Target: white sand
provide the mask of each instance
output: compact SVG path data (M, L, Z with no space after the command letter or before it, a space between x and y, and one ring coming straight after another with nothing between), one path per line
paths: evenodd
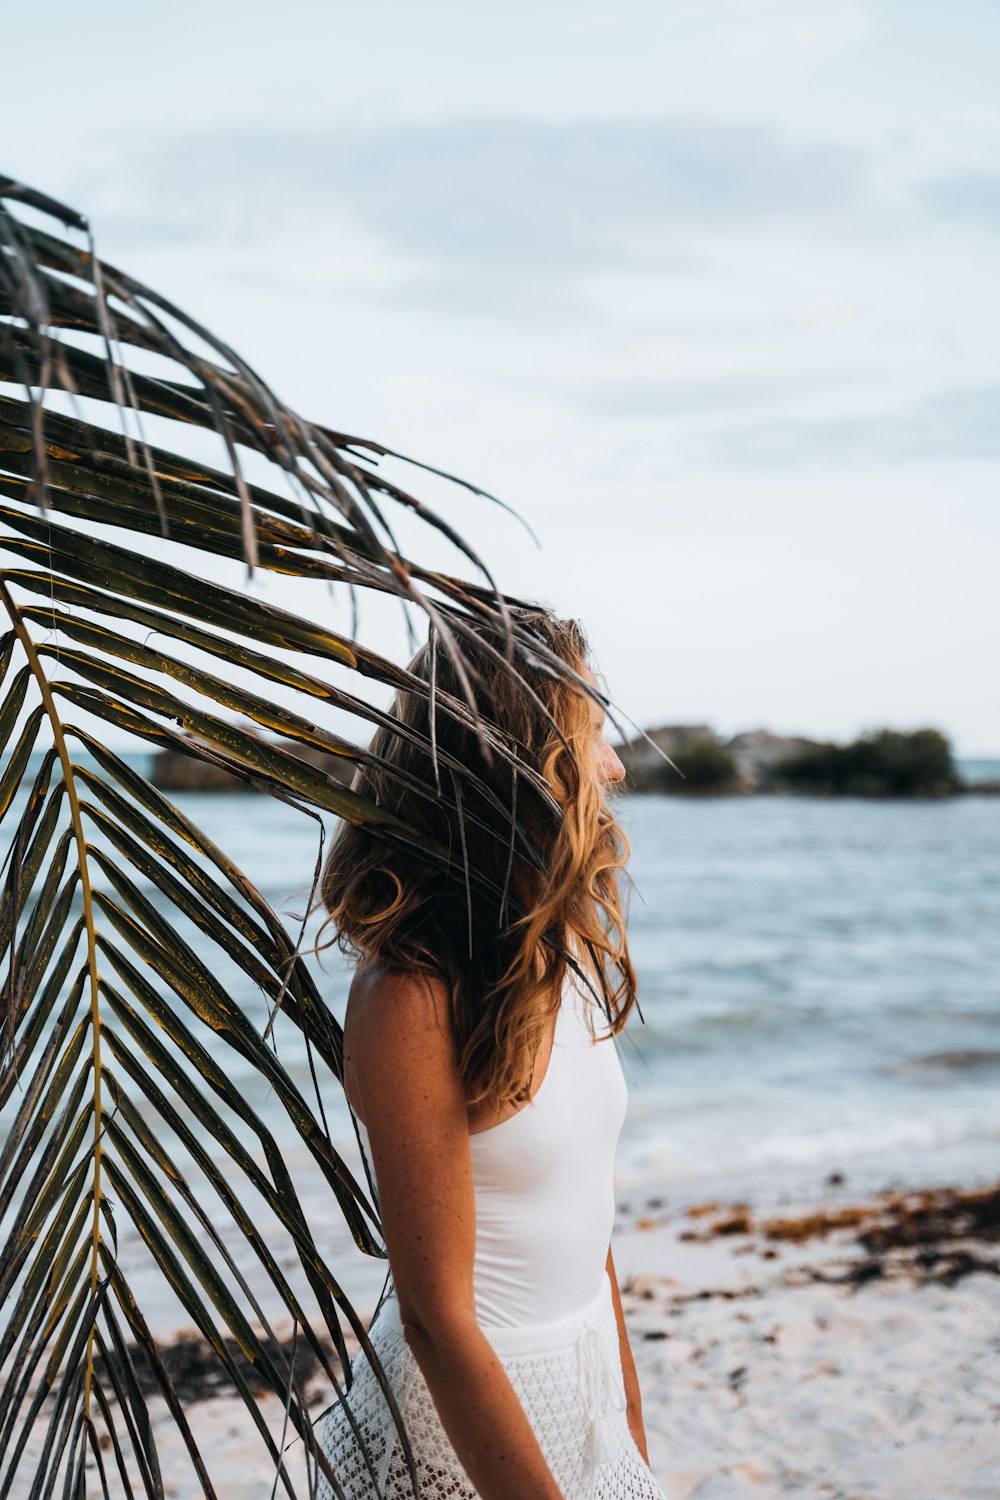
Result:
M766 1241L748 1234L686 1242L681 1236L709 1221L661 1211L622 1226L616 1236L615 1256L643 1393L651 1463L669 1500L762 1500L787 1495L812 1500L997 1500L1000 1495L1000 1275L973 1272L951 1286L919 1281L910 1252L886 1258L885 1275L857 1286L825 1284L814 1275L836 1276L865 1257L848 1232L765 1253ZM238 1399L216 1396L189 1404L190 1419L206 1455L221 1500L264 1500L271 1494L272 1469ZM170 1421L159 1425L166 1495L174 1500L193 1500L201 1493ZM275 1400L267 1411L276 1436L283 1416ZM290 1468L301 1479L300 1444L294 1445ZM996 1243L968 1247L995 1261ZM316 1387L316 1414L331 1397Z
M781 1250L777 1259L763 1259L747 1237L692 1244L677 1243L679 1224L621 1234L615 1255L641 1384L651 1464L670 1500L726 1500L783 1495L844 1500L997 1500L1000 1495L1000 1276L975 1272L950 1286L915 1283L912 1273L895 1271L856 1287L817 1283L811 1269L838 1276L859 1256L846 1237ZM735 1295L697 1296L707 1290Z

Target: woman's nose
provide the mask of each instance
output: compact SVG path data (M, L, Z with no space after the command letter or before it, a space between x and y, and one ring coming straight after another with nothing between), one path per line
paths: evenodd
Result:
M626 776L626 770L616 751L609 745L604 745L600 766L600 772L601 780L605 782L619 782Z

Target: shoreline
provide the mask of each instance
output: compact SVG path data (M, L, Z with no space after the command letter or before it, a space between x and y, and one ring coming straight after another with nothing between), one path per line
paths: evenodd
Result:
M654 1194L616 1228L613 1248L622 1292L638 1303L649 1300L651 1285L680 1302L765 1295L774 1279L859 1287L876 1280L910 1282L914 1287L955 1286L966 1277L978 1274L1000 1278L1000 1182L983 1187L887 1188L854 1202L800 1202L786 1210L760 1209L746 1199L714 1198L672 1211ZM161 1341L161 1351L182 1397L192 1401L211 1400L226 1392L228 1381L218 1373L206 1341L193 1330L179 1328L173 1338ZM319 1367L298 1340L307 1382ZM256 1389L266 1388L248 1361L242 1372ZM345 1340L352 1354L359 1344L348 1329ZM291 1334L279 1340L287 1351L293 1343Z
M1000 1449L995 1420L1000 1400L1000 1180L981 1187L890 1188L855 1198L828 1181L818 1195L781 1206L725 1196L671 1208L664 1192L623 1211L613 1246L623 1302L642 1390L651 1465L669 1500L772 1500L775 1495L837 1500L994 1500ZM248 1500L272 1472L239 1401L218 1382L199 1340L180 1331L163 1345L193 1425L218 1469L220 1500ZM178 1438L160 1419L166 1495L191 1500L199 1493ZM308 1401L317 1418L333 1397L322 1371L304 1371ZM278 1401L263 1402L275 1434L282 1428Z
M971 796L992 797L1000 796L1000 780L993 779L971 782L959 779L954 785L938 792L892 793L881 791L864 792L794 787L783 784L749 785L691 786L655 783L630 777L617 794L639 797L668 797L705 801L739 799L785 799L811 802L836 803L855 801L867 804L918 805L946 803Z

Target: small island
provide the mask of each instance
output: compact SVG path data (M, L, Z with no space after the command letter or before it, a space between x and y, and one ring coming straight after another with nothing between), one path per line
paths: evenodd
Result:
M159 789L170 792L210 792L214 793L251 792L259 789L239 771L236 756L206 758L199 754L199 742L192 735L182 737L191 747L190 751L179 749L162 750L154 754L151 771L151 780ZM239 726L240 732L299 759L340 786L350 786L357 765L353 760L298 741L262 735L256 726L244 723Z
M686 795L743 795L763 793L809 794L827 797L941 798L971 792L1000 794L1000 781L969 783L958 774L949 738L933 727L904 731L885 728L872 731L844 744L781 736L764 729L742 732L725 741L708 725L670 725L657 728L616 747L628 773L628 790Z
M958 773L949 739L937 729L923 728L908 732L881 728L846 744L777 735L763 728L742 732L724 741L709 725L671 725L658 727L616 747L627 771L626 791L694 796L752 795L761 793L908 798L939 798L974 792L1000 795L1000 781L966 782ZM153 757L152 782L162 790L177 792L245 792L254 790L254 784L219 760L202 758L192 737L191 751L163 750ZM298 742L261 736L255 726L241 725L241 731L263 739L321 771L339 785L350 785L356 765L353 761Z

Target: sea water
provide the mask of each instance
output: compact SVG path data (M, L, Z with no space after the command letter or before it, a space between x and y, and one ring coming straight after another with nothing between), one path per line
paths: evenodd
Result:
M629 1110L619 1149L617 1185L622 1204L659 1198L677 1206L722 1193L779 1201L818 1189L833 1173L846 1179L848 1190L986 1181L1000 1174L1000 797L972 795L928 803L768 796L703 799L625 795L614 804L632 843L630 933L640 1004L617 1043L630 1088ZM262 794L176 794L174 800L243 870L294 930L331 824L302 816ZM331 1196L265 1083L209 1029L199 1035L286 1149L309 1212L325 1225L325 1250L338 1265L350 1258L350 1241ZM262 1029L269 1004L251 981L180 918L177 929ZM353 1127L336 1079L321 1073L320 1096L334 1141L363 1182ZM279 1056L306 1097L317 1103L301 1035L286 1017L273 1033ZM311 967L324 998L342 1019L350 971L334 949ZM120 1219L121 1255L134 1258L137 1283L157 1277ZM382 1279L379 1263L367 1262L368 1272L347 1287L364 1304ZM137 871L130 877L159 905L158 895ZM224 1232L242 1261L238 1236ZM17 1095L0 1118L4 1128Z
M632 873L638 890L629 925L646 1025L627 1028L623 1057L633 1085L629 1127L623 1142L623 1179L668 1183L698 1192L713 1179L799 1191L822 1173L851 1177L856 1186L975 1179L1000 1172L1000 798L972 796L931 803L763 796L705 801L660 797L628 800L621 813L633 843Z

